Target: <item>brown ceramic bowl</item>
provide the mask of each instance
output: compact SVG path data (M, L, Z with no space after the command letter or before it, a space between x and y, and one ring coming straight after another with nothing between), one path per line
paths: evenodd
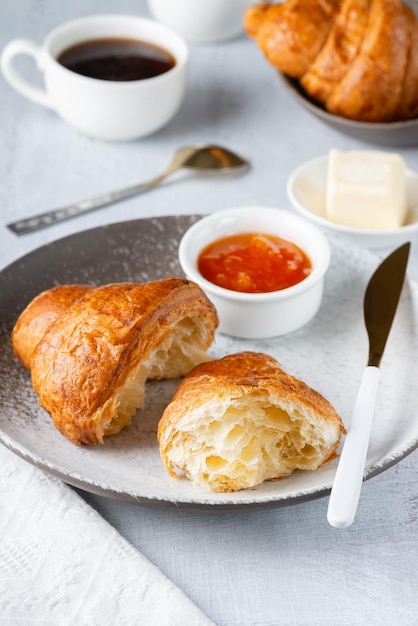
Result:
M279 72L280 78L285 89L294 100L307 111L338 131L355 138L366 142L386 146L397 146L401 147L414 146L418 145L418 119L401 122L375 123L365 122L358 122L338 116L329 113L315 101L306 94L297 81L286 76Z

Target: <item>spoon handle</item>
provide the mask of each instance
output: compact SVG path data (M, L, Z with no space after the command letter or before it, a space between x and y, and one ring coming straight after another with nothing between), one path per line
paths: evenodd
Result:
M120 190L101 195L97 197L43 213L37 215L29 218L20 220L13 223L7 224L7 228L18 235L24 235L77 216L137 194L148 190L164 180L167 176L173 172L173 168L168 168L164 173L146 182Z
M328 522L336 528L344 528L349 526L354 520L360 495L374 410L380 373L379 367L374 366L367 366L364 372L355 405L350 426L339 461L329 501L327 516Z

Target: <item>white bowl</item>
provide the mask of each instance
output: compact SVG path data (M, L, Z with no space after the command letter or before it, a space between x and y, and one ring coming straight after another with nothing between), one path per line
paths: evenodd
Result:
M290 212L274 208L254 206L221 210L196 222L184 235L179 246L179 262L186 276L201 287L217 309L220 321L219 332L236 337L251 339L267 338L282 335L296 330L310 321L318 311L322 300L324 277L330 263L330 247L326 238L320 230L306 220ZM312 272L301 282L291 287L279 291L264 293L245 293L229 290L215 285L204 278L199 272L197 263L200 252L210 243L224 237L245 232L272 234L295 243L309 256L312 263Z
M160 22L173 29L187 40L194 43L215 43L236 37L243 33L243 14L245 9L252 4L252 0L148 0L148 6L153 17Z
M356 228L337 223L327 219L325 211L328 161L328 156L322 156L306 163L295 170L290 176L287 183L287 195L292 205L299 214L324 229L352 243L370 248L384 248L399 245L411 239L418 231L418 175L407 169L406 178L406 187L408 211L405 225L395 229L385 230Z

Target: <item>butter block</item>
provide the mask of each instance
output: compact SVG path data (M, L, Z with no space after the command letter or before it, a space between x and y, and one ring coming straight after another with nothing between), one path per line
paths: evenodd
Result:
M405 182L406 166L403 158L399 154L376 151L353 151L343 152L335 149L330 151L328 165L326 192L326 217L335 222L349 226L367 229L392 229L400 227L405 221L407 209L406 202L406 187Z

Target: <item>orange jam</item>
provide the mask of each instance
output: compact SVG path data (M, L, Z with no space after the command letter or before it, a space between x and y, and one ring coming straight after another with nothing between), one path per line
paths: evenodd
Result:
M302 281L311 273L312 265L310 260L306 253L295 244L274 235L254 233L243 233L219 239L206 246L199 255L198 262L198 268L203 277L214 284L227 289L240 292L255 293L271 292L285 289Z

